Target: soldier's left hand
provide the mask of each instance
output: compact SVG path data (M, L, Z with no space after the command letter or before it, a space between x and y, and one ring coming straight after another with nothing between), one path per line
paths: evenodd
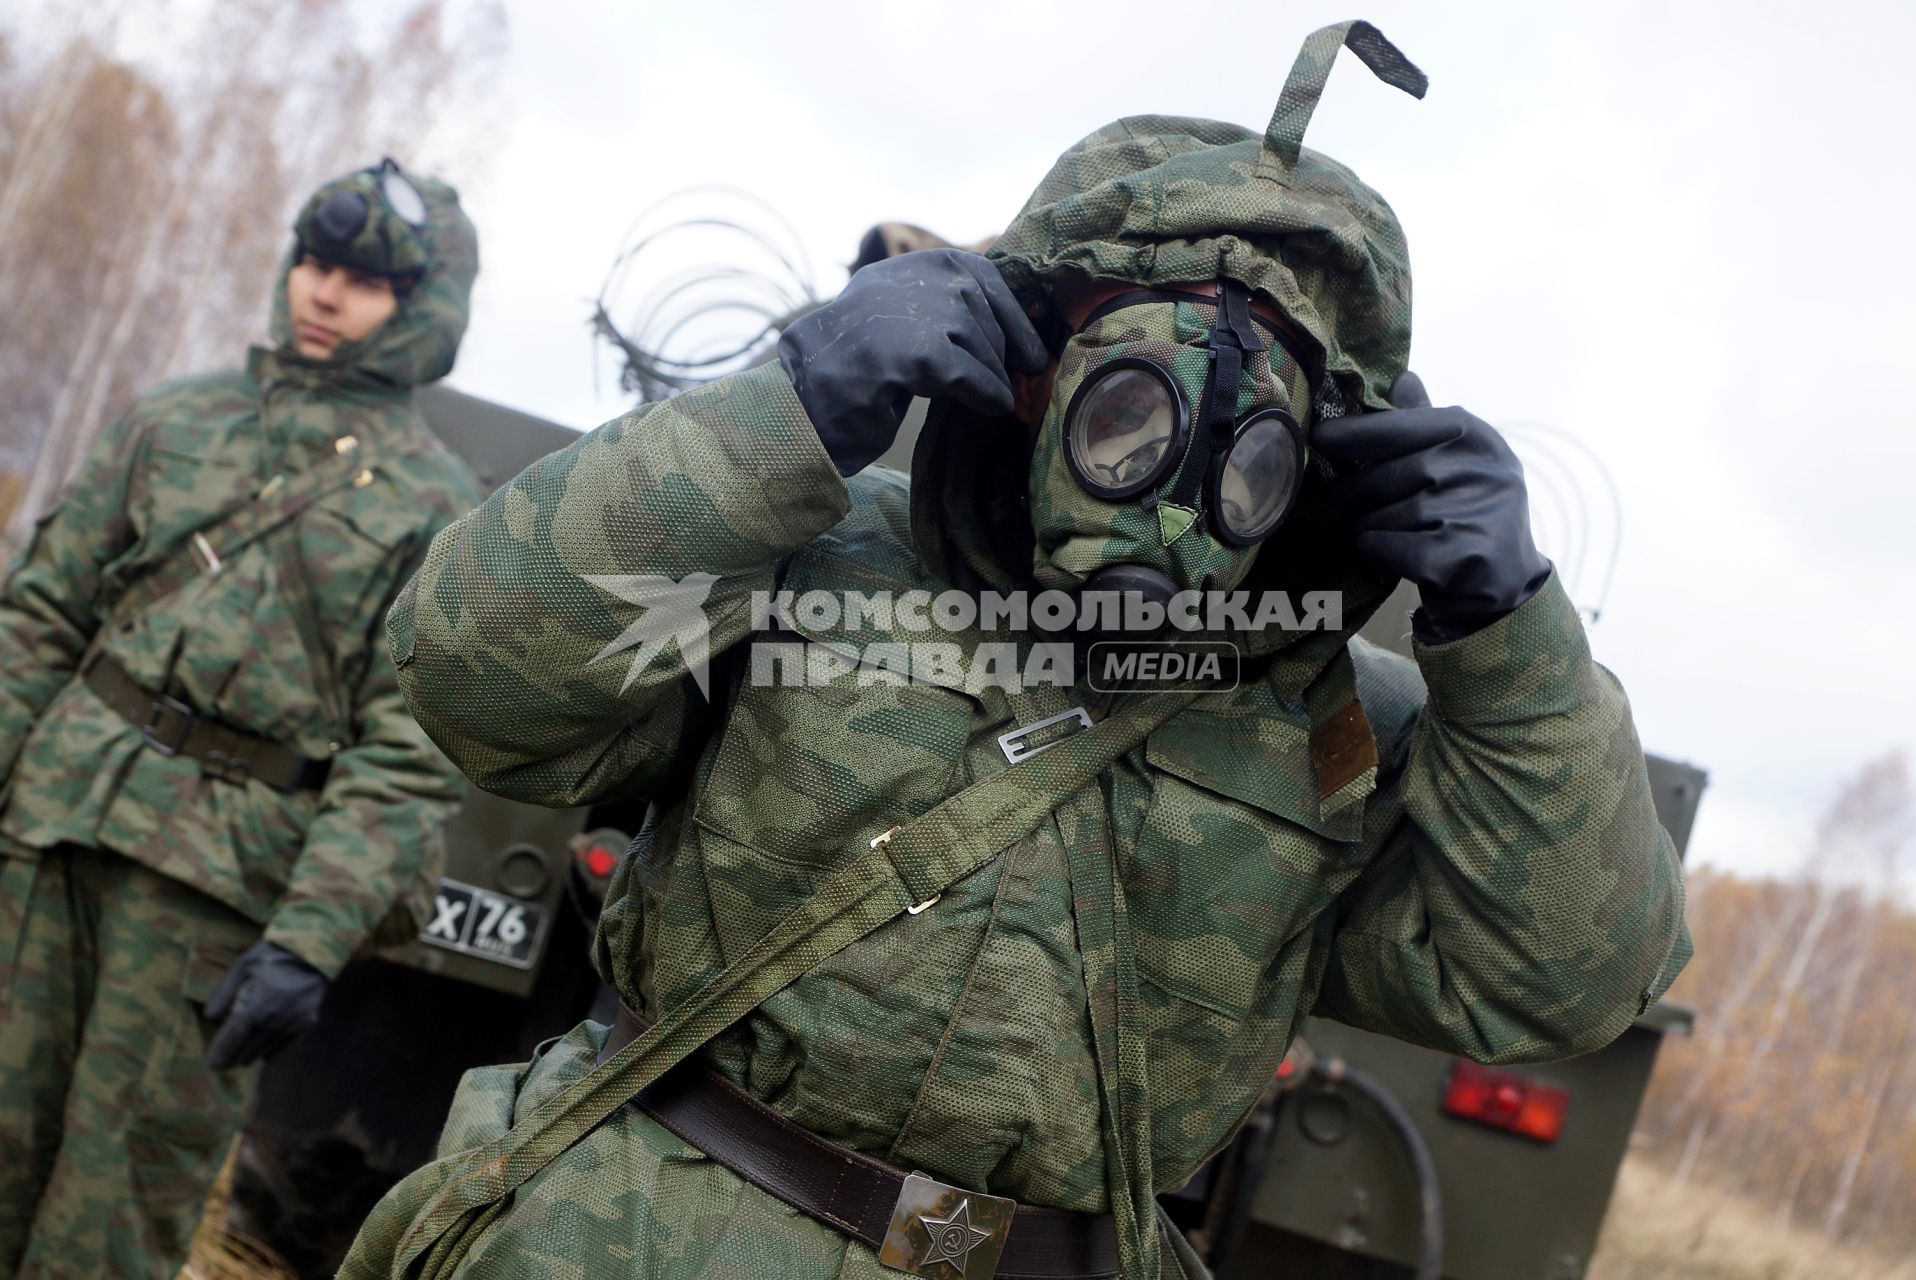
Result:
M1390 388L1391 410L1322 421L1313 429L1312 448L1336 464L1340 473L1322 496L1323 506L1347 529L1358 557L1373 567L1409 579L1420 588L1422 603L1412 625L1424 643L1441 643L1471 634L1522 605L1546 582L1552 568L1533 543L1522 466L1500 434L1485 421L1459 407L1433 408L1418 376L1406 371Z
M302 959L276 944L261 941L248 948L228 971L204 1009L208 1018L225 1020L206 1052L206 1065L216 1070L245 1065L273 1054L317 1023L327 984L326 978Z

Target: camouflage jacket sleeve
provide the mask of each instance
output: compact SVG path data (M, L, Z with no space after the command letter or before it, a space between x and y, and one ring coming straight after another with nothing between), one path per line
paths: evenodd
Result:
M442 822L463 797L463 780L408 713L392 663L375 635L390 601L420 559L424 534L393 549L388 587L368 625L374 631L366 669L352 697L352 740L336 753L317 810L265 932L265 938L294 952L331 978L366 944L398 942L415 936L425 921L417 919L443 866Z
M558 807L646 791L664 781L683 744L707 725L704 656L716 656L751 632L751 593L770 590L780 561L846 515L850 497L778 364L773 362L606 424L540 461L434 540L425 564L392 611L389 635L402 689L422 726L479 786L511 798Z
M95 607L105 566L127 549L132 537L126 502L129 481L147 441L135 409L104 431L57 505L39 520L0 588L0 782L4 782L36 719L75 672L100 623Z
M1690 955L1680 870L1672 843L1655 816L1642 754L1624 694L1612 675L1592 661L1576 611L1554 576L1535 598L1485 630L1448 644L1416 648L1417 669L1390 655L1371 655L1372 678L1359 684L1379 733L1383 770L1365 822L1370 867L1339 903L1317 1011L1354 1025L1489 1062L1543 1060L1595 1050L1615 1038L1669 985Z

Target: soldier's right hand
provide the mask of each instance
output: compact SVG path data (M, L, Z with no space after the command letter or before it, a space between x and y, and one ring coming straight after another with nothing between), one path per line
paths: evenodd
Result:
M789 324L779 343L779 358L823 444L842 475L852 475L876 459L893 442L913 396L952 400L983 415L1006 416L1014 405L1009 371L1040 374L1049 362L1044 344L994 265L979 254L935 248L879 261L856 272L835 300Z
M217 1071L245 1065L271 1055L317 1023L328 982L321 973L292 952L271 942L259 941L248 948L230 968L204 1009L208 1018L224 1021L205 1054L206 1064Z

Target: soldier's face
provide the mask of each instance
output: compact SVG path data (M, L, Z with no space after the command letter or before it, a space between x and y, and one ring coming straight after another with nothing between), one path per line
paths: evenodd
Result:
M390 279L319 259L311 254L303 254L287 274L287 301L295 348L302 355L312 359L328 359L341 342L358 342L369 336L396 312L398 301Z

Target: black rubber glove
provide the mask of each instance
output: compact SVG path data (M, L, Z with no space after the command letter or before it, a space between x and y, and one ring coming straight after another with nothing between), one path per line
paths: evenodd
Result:
M951 400L980 413L1000 418L1013 410L1009 370L1036 374L1049 363L1044 344L993 264L980 255L949 249L917 251L876 262L856 272L835 300L791 323L780 338L778 358L840 475L850 476L871 463L893 442L913 396Z
M204 1009L208 1018L225 1020L206 1052L205 1063L216 1071L244 1065L273 1054L317 1023L327 984L326 978L302 959L276 944L261 941L248 948L228 971Z
M1420 588L1422 606L1413 617L1413 633L1423 643L1443 643L1469 635L1519 607L1541 588L1552 570L1532 540L1526 490L1519 461L1495 428L1460 407L1433 408L1418 376L1406 371L1392 386L1389 399L1397 409L1322 421L1313 432L1312 447L1339 467L1325 497L1325 504L1348 528L1361 561L1410 580Z

